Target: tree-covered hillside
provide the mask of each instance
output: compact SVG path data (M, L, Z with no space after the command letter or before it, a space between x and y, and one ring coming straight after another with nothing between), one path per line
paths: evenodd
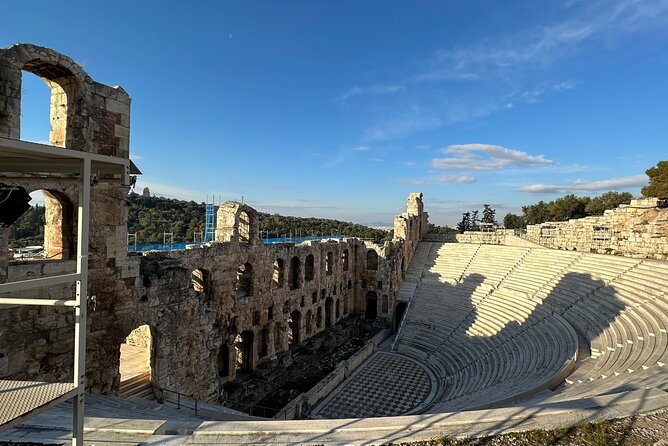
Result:
M205 205L201 203L158 197L145 197L132 192L127 198L129 206L128 231L131 234L137 233L137 244L162 243L165 232L172 233L174 242L193 241L195 232L203 233L205 221ZM259 213L260 228L263 232L262 236L272 238L279 237L323 235L343 235L380 241L390 235L387 231L370 228L366 226L337 220L283 216L276 214ZM35 206L23 215L11 228L10 247L21 247L41 244L43 239L44 223L44 206Z

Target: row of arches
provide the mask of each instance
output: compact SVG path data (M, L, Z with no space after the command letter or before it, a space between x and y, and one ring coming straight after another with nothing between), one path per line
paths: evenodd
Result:
M287 284L290 290L294 290L302 287L302 263L299 256L293 256L290 260L287 273ZM272 287L276 289L285 287L285 261L279 257L273 264L272 283ZM303 264L303 282L309 282L315 280L315 258L313 254L308 254ZM332 275L334 270L334 252L328 251L324 258L324 271L326 276ZM348 271L349 267L349 250L347 249L342 252L341 262L343 271Z

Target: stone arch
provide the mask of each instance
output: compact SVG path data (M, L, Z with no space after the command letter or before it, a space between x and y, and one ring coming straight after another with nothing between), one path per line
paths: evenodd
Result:
M326 275L332 275L334 267L334 256L332 251L328 252L326 256L325 267L325 271Z
M285 267L285 263L283 259L277 258L274 263L273 267L272 286L275 288L282 288L284 285Z
M239 202L229 201L222 204L219 208L217 214L216 240L223 242L233 242L254 244L262 242L259 236L259 218L256 210L251 207Z
M306 256L304 268L304 281L306 282L311 281L314 279L315 271L314 273L315 267L314 257L311 253Z
M143 324L130 331L125 338L119 349L120 353L119 370L120 380L119 395L124 396L136 395L139 396L151 396L153 392L153 382L157 376L156 357L156 336L155 329L151 326L147 324Z
M367 250L366 262L367 266L367 270L377 270L378 268L378 255L376 251L372 249Z
M301 284L300 285L301 264L300 260L298 256L293 256L290 261L288 279L289 284L289 288L293 290L299 288Z
M93 83L80 66L71 59L51 49L29 44L18 44L0 51L0 76L9 87L0 92L0 103L9 103L5 118L0 123L0 135L16 139L21 139L21 98L22 72L29 72L43 79L51 91L50 110L51 131L49 139L51 145L62 147L81 148L86 147L83 143L80 126L74 118L80 113L83 103L82 98L86 83Z
M349 250L347 249L345 249L342 254L342 267L343 271L348 271L349 269Z
M296 345L301 343L301 314L298 310L294 310L290 315L288 322L288 342L290 346Z
M313 317L312 310L309 309L306 314L304 327L306 336L309 337L312 335L312 321Z
M26 188L27 191L32 192L38 190L43 193L44 203L44 235L43 239L44 255L46 259L57 260L61 260L74 259L76 255L76 221L77 217L76 208L76 204L67 189L62 190Z
M323 325L323 321L322 308L321 306L318 306L316 312L316 327L319 329L321 329Z
M234 348L235 346L236 368L238 372L252 372L254 365L254 333L250 330L246 330L239 334L235 337Z
M251 263L244 263L238 268L236 276L235 294L237 298L247 297L252 295L253 289L252 285L253 283L253 271Z
M276 323L274 326L274 332L273 330L274 340L273 338L274 344L274 351L276 352L281 351L284 349L283 344L283 331L280 324Z
M366 295L366 301L365 318L368 320L375 320L377 316L378 310L378 303L377 294L373 291L368 291Z
M333 300L331 296L328 296L325 302L325 327L331 327L333 324Z
M198 292L207 293L209 289L209 285L208 283L209 279L209 275L208 271L204 269L199 268L192 271L191 277L192 283L194 290Z

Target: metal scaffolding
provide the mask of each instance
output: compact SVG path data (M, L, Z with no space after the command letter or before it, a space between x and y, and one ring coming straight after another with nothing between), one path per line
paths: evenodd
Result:
M94 181L119 183L126 186L130 184L130 160L0 137L0 174L3 182L23 184L33 181L58 185L75 183L79 185L76 273L66 274L0 284L0 297L0 305L27 305L72 307L75 314L74 323L74 334L73 381L69 383L54 383L0 380L0 407L9 409L0 413L0 428L5 429L23 421L62 401L74 398L72 446L83 445L85 380L85 361L88 285L88 256L91 186ZM75 284L75 292L71 299L48 299L11 297L19 292L69 283Z

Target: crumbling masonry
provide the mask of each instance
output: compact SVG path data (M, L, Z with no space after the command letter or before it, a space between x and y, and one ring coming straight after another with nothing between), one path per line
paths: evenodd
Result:
M410 194L406 212L395 219L395 239L379 245L357 239L289 244L265 245L259 237L257 211L246 205L230 201L219 208L216 241L202 248L127 256L127 187L111 184L92 187L91 205L89 294L97 296L97 309L90 312L87 341L87 386L92 392L111 393L118 391L120 346L135 328L147 324L151 337L151 378L154 389L172 389L213 402L220 397L223 385L244 370L252 371L260 362L271 360L352 313L393 320L397 292L414 251L428 224L421 194ZM20 139L21 75L24 70L42 77L51 89L51 145L128 158L130 98L121 87L109 87L95 82L71 59L47 48L20 43L0 52L0 136ZM49 308L4 306L0 312L0 378L54 381L70 380L73 332L70 311ZM74 271L76 188L64 177L62 184L45 186L36 179L1 170L0 181L44 192L47 221L45 229L46 260L14 261L7 258L9 229L0 229L0 282L20 280ZM71 289L57 287L22 296L59 298L71 294Z

